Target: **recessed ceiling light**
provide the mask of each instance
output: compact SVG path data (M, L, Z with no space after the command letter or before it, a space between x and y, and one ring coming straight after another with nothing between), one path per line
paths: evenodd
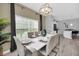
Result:
M73 26L73 24L70 24L70 26Z

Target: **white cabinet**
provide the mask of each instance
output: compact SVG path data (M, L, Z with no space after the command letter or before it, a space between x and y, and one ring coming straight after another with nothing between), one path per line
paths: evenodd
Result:
M63 36L66 38L72 39L72 31L64 31Z

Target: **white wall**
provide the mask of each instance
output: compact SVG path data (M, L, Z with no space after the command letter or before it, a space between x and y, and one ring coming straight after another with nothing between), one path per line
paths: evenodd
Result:
M44 18L43 19L42 23L43 21L43 29L46 29L47 33L49 33L53 31L54 31L53 25L55 22L53 20L52 16L48 15L50 16L47 16Z
M65 28L65 25L64 27L63 23L66 23L68 25L69 29L79 30L79 19L72 19L70 20L66 20L60 21L59 25L59 27L60 29ZM62 23L62 24L61 26L60 23ZM72 25L73 26L70 25L71 23ZM65 29L63 29L63 30L64 30Z
M53 22L51 17L49 16L47 17L46 18L46 29L49 34L52 30L53 32Z

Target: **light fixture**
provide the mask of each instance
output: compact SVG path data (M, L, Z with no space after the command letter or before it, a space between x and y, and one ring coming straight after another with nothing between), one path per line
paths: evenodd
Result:
M72 22L70 25L71 26L73 26Z
M48 15L52 12L52 9L48 3L45 3L40 9L40 11L39 9L40 14L47 16Z

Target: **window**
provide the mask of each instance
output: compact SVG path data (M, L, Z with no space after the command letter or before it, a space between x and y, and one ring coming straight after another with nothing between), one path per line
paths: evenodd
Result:
M38 31L38 20L25 17L17 15L15 15L16 21L16 34L21 34L27 31L27 32L31 32Z

